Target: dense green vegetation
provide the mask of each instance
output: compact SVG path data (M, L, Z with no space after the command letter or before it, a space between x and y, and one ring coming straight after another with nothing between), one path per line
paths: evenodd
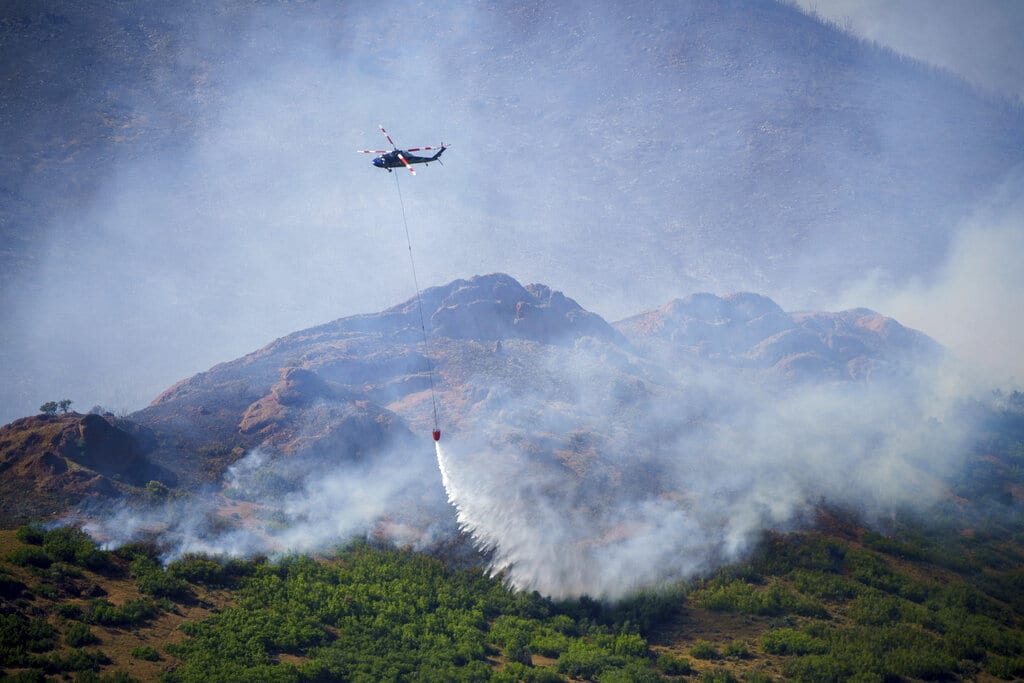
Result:
M517 592L478 569L453 569L427 555L357 543L325 558L290 557L280 560L224 561L194 554L163 566L154 545L132 545L107 553L77 529L23 527L0 575L4 598L0 624L0 667L16 680L43 680L46 676L73 675L76 680L131 680L125 672L113 670L104 629L141 629L210 590L223 590L231 599L204 619L182 622L183 641L132 646L130 659L160 664L164 681L407 681L554 681L572 679L602 681L724 680L755 681L773 680L822 681L972 678L982 672L1007 680L1024 675L1024 615L1020 610L1024 532L997 538L977 532L950 537L908 525L903 532L885 536L861 529L849 540L820 531L766 537L749 563L728 567L694 583L609 606L587 598L557 603L535 594ZM745 614L757 620L759 637L650 646L662 626L692 611ZM133 582L138 596L118 601L81 595L77 587L94 575Z
M236 590L237 604L203 622L184 627L190 639L167 651L186 662L168 677L169 681L216 680L434 680L438 681L561 680L558 674L592 678L614 671L642 672L657 681L647 643L627 619L616 624L606 621L623 614L583 603L558 606L535 595L513 592L500 581L486 576L479 570L448 570L441 561L418 554L359 545L343 550L326 563L301 556L257 565ZM534 653L555 660L543 671L531 666Z
M321 680L552 681L568 676L628 681L661 680L659 665L670 671L687 671L685 662L654 657L638 628L658 622L681 601L681 592L651 593L611 607L586 598L557 605L534 594L516 592L478 569L453 570L426 555L357 543L323 560L294 556L277 561L223 561L194 554L162 566L155 546L140 544L105 553L79 529L27 526L16 533L23 545L8 553L8 566L30 573L30 582L7 579L11 600L5 598L0 647L0 668L23 680L40 680L48 675L74 673L85 681L112 662L103 650L104 638L93 628L138 629L210 589L229 589L231 601L206 619L182 624L186 639L180 643L133 647L130 658L154 662L169 658L175 662L162 676L166 681ZM81 584L93 575L132 581L140 596L115 603L107 598L81 596ZM30 617L18 612L39 612L31 603L44 603L50 617Z

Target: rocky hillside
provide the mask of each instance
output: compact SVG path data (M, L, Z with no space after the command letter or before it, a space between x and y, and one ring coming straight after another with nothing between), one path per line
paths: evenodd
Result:
M415 298L376 314L348 317L286 336L244 357L217 366L173 386L131 418L158 434L157 461L190 482L217 476L245 451L261 445L286 455L329 454L351 460L408 442L413 432L428 433L433 419L430 370L445 433L481 431L548 444L541 450L564 452L570 432L602 433L605 419L641 411L646 401L673 396L684 405L700 402L699 391L686 388L690 372L710 367L747 372L778 384L867 381L897 373L923 354L939 354L939 347L929 338L877 313L860 309L836 313L786 313L768 298L752 294L694 295L611 325L563 294L541 284L523 285L505 274L491 274L428 289L421 294L429 337L425 347ZM541 410L551 421L530 419L531 410Z
M70 506L93 500L117 497L131 492L153 480L172 485L176 483L175 476L151 463L144 454L155 445L152 434L135 424L107 415L67 413L22 418L0 428L0 524L7 526L18 521L59 516Z

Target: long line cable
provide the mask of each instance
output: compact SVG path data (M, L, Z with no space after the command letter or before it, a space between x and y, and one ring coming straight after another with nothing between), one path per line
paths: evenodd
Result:
M434 426L434 431L438 431L438 415L434 384L432 363L429 355L428 340L425 328L425 320L413 253L409 229L398 177L399 173L394 173L400 204L407 242L416 295L424 347L424 355L427 364L433 410Z

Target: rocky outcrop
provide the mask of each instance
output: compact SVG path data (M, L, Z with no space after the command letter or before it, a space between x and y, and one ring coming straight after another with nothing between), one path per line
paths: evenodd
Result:
M620 335L601 317L585 310L575 301L541 284L521 285L511 277L503 274L493 274L453 282L445 287L427 291L424 298L432 304L431 327L434 333L452 339L473 339L479 341L494 341L504 339L523 339L549 344L571 343L581 337L594 337L610 341L622 341Z
M398 416L340 387L330 385L313 372L302 368L286 368L281 370L281 378L266 395L249 406L238 423L241 434L259 434L262 445L271 447L281 453L292 455L302 454L331 455L340 458L357 458L381 448L394 436L409 434Z

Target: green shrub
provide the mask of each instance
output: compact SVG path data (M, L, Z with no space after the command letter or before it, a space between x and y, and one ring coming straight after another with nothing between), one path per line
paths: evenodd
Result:
M16 614L0 614L0 652L18 653L35 652L45 652L52 649L56 643L56 630L43 618L31 618Z
M16 531L16 539L23 543L38 546L42 545L45 534L45 528L41 525L37 523L32 523L21 527Z
M622 658L597 645L574 639L569 645L566 651L558 658L557 667L559 672L576 678L594 679L605 669L616 666L620 666L625 662Z
M499 671L492 672L489 680L493 683L565 683L565 678L556 672L549 669L535 668L519 663L509 663Z
M725 657L735 659L744 659L750 656L749 648L745 642L736 640L726 644L723 648L722 653Z
M529 647L531 651L544 656L556 658L560 656L568 647L570 639L561 633L546 629L541 629L534 634L529 643Z
M73 527L58 527L45 532L42 547L53 560L99 570L106 569L109 565L108 554L100 550L94 540L80 529Z
M41 548L34 546L25 546L15 549L7 558L9 562L18 566L32 566L44 569L50 567L54 560Z
M598 679L599 683L663 683L664 679L656 672L651 669L646 662L638 661L632 661L627 663L621 668L617 668L609 669L602 673Z
M119 607L114 605L105 599L96 599L89 602L81 617L84 622L109 626L136 626L144 624L156 616L159 612L159 608L153 601L146 599L129 600Z
M56 600L59 596L59 592L55 586L48 584L38 584L34 589L35 594L41 597L51 600Z
M697 592L694 597L697 604L707 609L722 611L733 611L764 616L779 616L793 614L823 618L828 616L828 612L820 603L792 591L780 580L772 578L765 587L757 587L739 580L716 579L707 587Z
M790 534L783 536L770 536L759 548L753 563L756 569L766 575L784 575L797 568L836 574L840 573L843 569L847 548L836 540L815 534Z
M185 580L167 571L164 567L154 560L146 557L140 557L131 562L130 568L138 587L141 592L157 597L176 599L186 599L190 593L189 586Z
M788 628L784 628L766 632L761 639L762 648L770 654L783 655L797 655L822 654L828 651L828 644L823 640L816 638L805 632Z
M810 683L846 683L854 680L855 674L859 682L865 683L872 682L883 683L883 677L875 672L867 671L855 671L845 662L837 660L827 655L809 655L788 660L783 667L783 673L786 678L794 681Z
M641 636L634 634L621 634L616 637L613 648L614 654L626 657L643 657L647 655L647 643Z
M886 626L902 621L899 599L876 591L869 591L853 600L850 604L848 610L848 615L855 623L863 625Z
M64 639L66 644L72 647L79 647L98 643L100 640L85 623L77 622L71 624L65 634Z
M667 675L676 676L690 675L693 671L692 667L688 659L674 656L670 654L664 654L659 656L656 663L658 668Z
M222 586L230 584L230 578L225 575L224 568L220 563L204 555L196 554L188 554L168 565L167 572L173 577L179 578L190 583L211 586Z
M82 609L78 604L72 603L60 603L55 606L54 610L57 615L66 619L73 620L78 620L82 618Z
M135 659L139 659L149 661L159 661L161 657L158 651L152 647L148 646L141 646L133 649L130 656Z
M167 499L170 494L170 489L163 483L155 480L151 480L145 485L144 489L146 497L153 501L162 501Z
M852 577L861 583L881 590L888 593L899 594L909 579L892 571L884 561L872 554L861 551L849 551L846 556L846 563Z
M1012 657L1007 657L996 655L991 655L985 660L984 669L991 674L1000 678L1009 680L1017 678L1024 677L1024 656Z
M126 671L119 670L107 675L99 675L89 669L76 674L75 679L75 683L142 683L131 677Z
M131 562L139 558L148 558L156 562L160 557L160 550L155 542L147 541L138 541L125 544L112 551L112 554L126 561Z
M812 595L820 599L838 601L845 600L855 597L862 588L857 583L838 575L801 569L793 571L792 577L797 588L800 592Z
M704 640L698 640L690 650L690 655L697 659L708 660L716 660L721 658L721 655L712 643Z
M111 662L108 656L101 652L96 651L79 649L63 655L50 655L44 658L37 659L36 663L42 664L44 669L47 673L56 674L67 672L74 672L89 671L98 672L102 666Z

